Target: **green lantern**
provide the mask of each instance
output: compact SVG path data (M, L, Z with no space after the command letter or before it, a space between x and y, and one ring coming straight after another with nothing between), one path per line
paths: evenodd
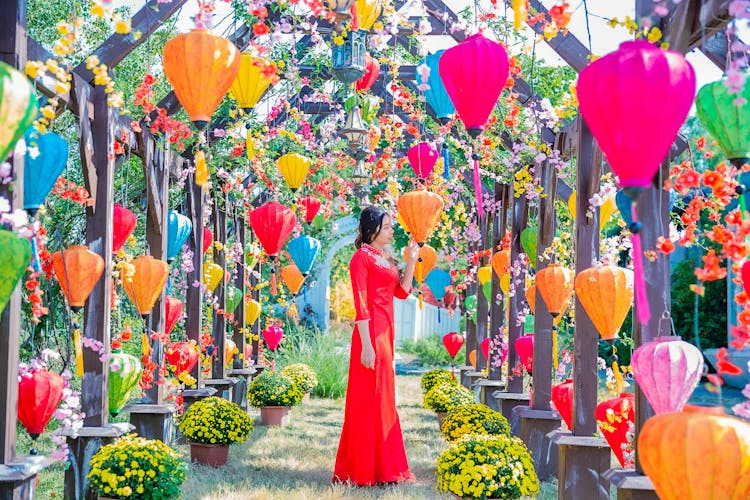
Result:
M477 306L477 299L476 295L468 295L464 301L464 307L466 311L472 319L472 320L476 322Z
M114 351L110 359L110 365L108 381L109 411L112 416L116 416L129 400L131 390L133 389L141 378L142 368L140 361L135 356L118 351Z
M482 289L488 304L492 304L492 297L491 293L492 287L492 280L488 281L482 285Z
M234 286L228 285L226 291L226 313L230 314L234 312L242 300L242 291L238 288Z
M704 85L699 91L696 98L696 113L700 121L718 143L724 153L736 166L740 166L750 158L750 74L745 82L742 94L730 94L725 79ZM739 98L744 98L745 102L740 106L735 106L734 101Z
M534 226L528 227L521 232L521 245L531 263L532 267L536 268L537 260L537 244L538 228Z
M5 160L28 128L32 125L37 115L38 109L37 99L34 93L33 88L28 79L21 73L7 64L0 62L0 162Z
M31 255L31 247L28 240L19 237L14 233L10 231L0 229L0 313L2 313L25 270L29 266Z

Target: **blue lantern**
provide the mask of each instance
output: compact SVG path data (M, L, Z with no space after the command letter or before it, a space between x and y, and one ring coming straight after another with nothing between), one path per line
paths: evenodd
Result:
M442 269L434 269L426 276L425 280L430 290L438 302L439 303L443 300L447 287L452 284L450 273ZM441 322L440 311L440 307L438 304L438 322Z
M307 276L311 270L320 251L321 247L320 241L309 236L303 235L289 241L287 249L292 259L303 276Z
M427 83L430 88L424 92L427 102L435 113L439 121L443 124L447 123L455 113L456 109L447 93L447 92L440 76L439 67L439 59L445 50L440 50L435 53L427 56L423 62L430 68L430 74L427 82L422 82L419 74L417 77L418 84Z
M180 251L191 232L193 227L191 220L187 217L173 210L168 210L168 233L167 256L167 261L172 262Z
M24 209L28 210L32 215L41 207L45 199L54 186L58 178L65 168L68 156L68 144L63 138L54 133L39 134L35 129L31 128L25 133L25 141L28 147L36 147L39 153L33 158L28 149L25 156L24 175Z
M628 227L633 223L633 219L631 210L632 202L631 198L628 197L622 189L619 189L616 194L615 199L616 205L623 219Z

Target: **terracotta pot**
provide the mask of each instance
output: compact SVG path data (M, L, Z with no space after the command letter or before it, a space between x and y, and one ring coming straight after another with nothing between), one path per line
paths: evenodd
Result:
M196 463L213 467L217 467L225 465L228 457L229 445L204 444L189 442L191 456L191 460Z
M291 415L290 416L291 407L287 406L266 406L260 408L261 414L261 423L265 426L285 426L289 424Z
M444 420L446 417L448 412L436 412L439 428L442 429L442 425Z
M302 402L310 402L311 398L311 392L305 392L303 397Z
M98 500L120 500L110 497L104 497L100 496L99 495Z

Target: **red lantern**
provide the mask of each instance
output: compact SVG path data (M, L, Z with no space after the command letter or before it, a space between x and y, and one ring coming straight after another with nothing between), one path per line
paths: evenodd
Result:
M574 388L572 379L566 379L565 382L553 386L551 392L551 400L555 407L555 408L565 422L569 429L572 429L572 415L573 393Z
M183 312L183 305L182 301L172 296L167 295L165 305L166 312L165 331L168 336L181 317Z
M746 294L750 297L750 259L742 265L741 272L741 279L743 288Z
M204 227L203 235L202 250L204 255L211 246L213 242L213 236L212 231L208 228Z
M312 196L306 196L298 199L298 206L304 207L304 218L307 223L311 224L318 213L321 207L321 202L316 198Z
M185 341L170 343L165 350L165 358L167 362L173 369L176 375L186 372L190 372L197 363L199 358L199 349L194 341L190 342Z
M296 218L293 211L289 208L274 201L270 201L250 213L250 223L258 239L274 265L279 252L291 234L296 224ZM276 296L276 285L275 264L271 270L271 293Z
M596 408L595 413L597 424L604 437L610 446L622 467L626 467L625 451L631 447L628 443L628 436L631 424L634 425L635 417L635 401L634 394L628 393L622 393L620 396L600 403ZM633 459L628 459L629 463Z
M356 81L356 90L358 91L365 92L369 90L375 82L380 74L381 71L379 62L368 54L365 54L365 73L360 79Z
M283 331L278 325L272 325L263 330L262 334L264 340L271 351L275 351L283 337Z
M430 176L438 157L438 153L432 145L426 142L421 142L411 147L407 153L408 160L415 174L419 179L424 180Z
M21 376L19 382L18 405L18 418L34 441L41 434L61 401L64 387L64 380L60 375L43 368Z
M489 338L485 338L481 343L480 347L485 359L489 364L489 352L490 340Z
M451 358L455 358L458 353L463 345L465 340L464 337L456 332L450 332L442 337L442 342L448 353Z
M125 208L118 204L114 204L113 209L113 221L112 252L116 253L123 247L127 240L133 232L137 224L136 216L129 209Z
M533 370L534 334L530 334L519 337L515 342L516 351L521 362L528 373L531 374Z

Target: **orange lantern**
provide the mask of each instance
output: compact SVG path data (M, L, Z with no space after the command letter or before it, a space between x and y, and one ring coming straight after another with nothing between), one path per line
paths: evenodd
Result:
M237 75L230 88L230 95L237 101L238 107L247 112L252 110L273 81L273 75L275 75L275 66L273 72L269 73L263 70L272 65L271 61L254 55L249 53L241 53L239 68Z
M164 261L155 259L151 256L141 256L131 261L134 268L134 273L129 281L125 275L125 271L123 268L122 278L125 290L130 299L136 307L140 315L145 316L150 314L156 301L159 297L167 280L169 272L169 265Z
M652 481L657 495L663 500L744 499L750 498L750 424L735 418L701 413L665 413L649 418L641 430L638 440L638 456L644 471Z
M441 216L443 207L443 201L440 196L424 189L419 189L400 196L397 202L398 213L411 233L414 239L420 247L424 245Z
M100 277L104 269L104 258L82 245L75 245L61 252L57 252L52 255L52 263L54 272L63 293L73 311L77 311L81 309Z
M295 264L291 264L286 266L281 269L280 274L282 280L292 294L296 296L303 284L305 279Z
M425 245L420 248L418 259L415 265L414 278L420 287L426 278L426 277L436 264L437 260L437 253L435 249L429 245ZM408 249L404 249L404 258L406 261Z
M493 254L491 259L491 263L492 267L499 279L509 272L510 264L510 251L507 249L498 251Z
M535 307L536 289L536 285L532 285L527 287L525 292L525 296L530 307L532 314L535 314Z
M202 129L208 125L211 116L237 77L240 66L240 53L232 42L219 36L211 34L207 29L194 29L190 32L177 35L165 44L163 54L163 66L165 74L173 87L176 95L182 105L197 128Z
M551 315L555 317L562 315L569 305L573 290L573 281L571 271L559 264L550 264L543 269L537 272L535 276L535 284Z
M604 340L614 340L618 335L619 330L632 305L633 299L632 279L633 275L632 271L614 266L609 265L596 268L592 267L579 273L575 280L575 288L576 294L581 304L599 333Z

